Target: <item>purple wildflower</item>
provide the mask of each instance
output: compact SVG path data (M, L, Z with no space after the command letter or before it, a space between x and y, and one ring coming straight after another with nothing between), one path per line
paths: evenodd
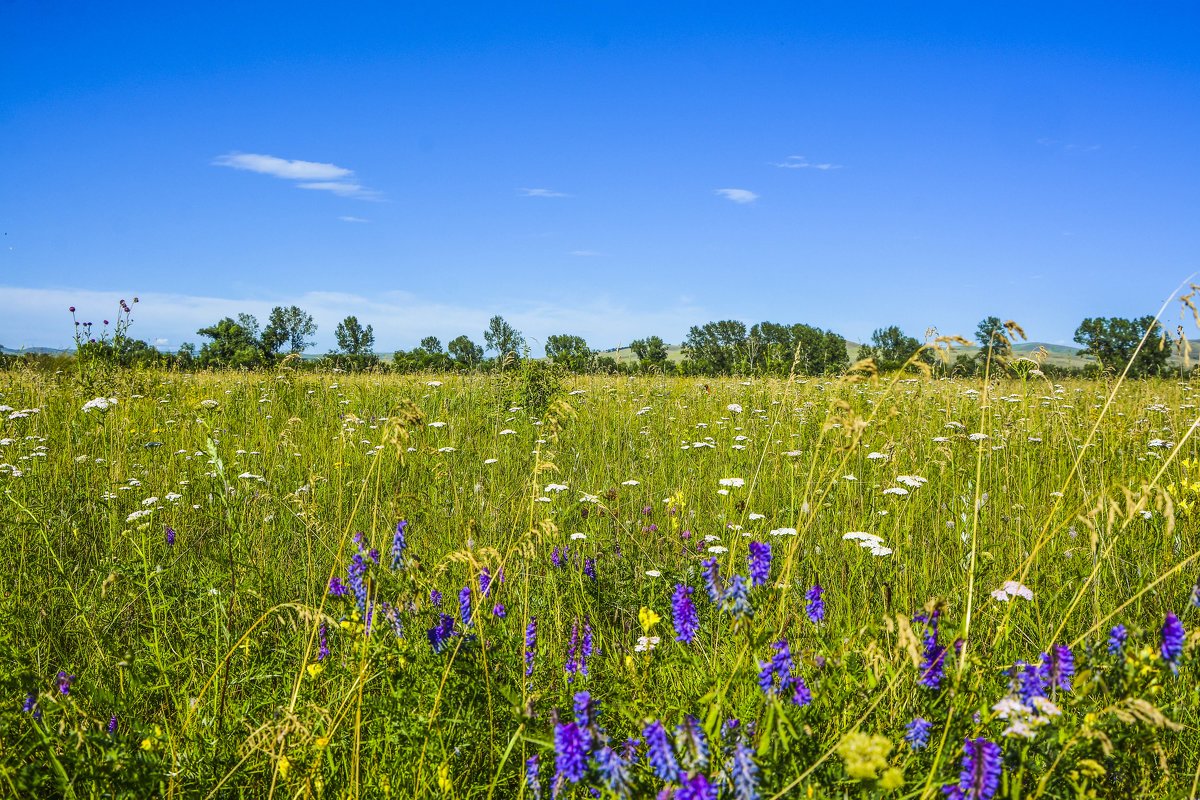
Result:
M75 675L70 675L64 671L57 672L57 685L60 695L66 696L70 694L71 686L76 677Z
M650 533L654 533L658 531L658 527L655 523L651 523L643 527L643 532Z
M588 558L584 560L583 571L584 575L591 579L592 581L596 581L597 577L594 558Z
M1033 707L1035 698L1045 697L1048 686L1048 671L1044 663L1037 666L1032 665L1024 661L1017 661L1013 666L1014 680L1013 687L1025 705Z
M757 800L758 768L753 759L753 750L743 741L739 741L735 747L729 762L728 769L733 784L735 800Z
M804 707L810 705L813 699L811 691L801 676L797 674L793 676L792 683L793 692L792 697L792 702L799 707Z
M675 741L675 746L685 769L690 772L704 768L708 765L710 753L709 746L704 732L697 719L691 715L686 715L682 723L676 728Z
M923 686L932 690L939 689L944 676L944 662L947 651L946 647L939 644L938 639L938 623L941 611L936 610L927 616L923 614L914 616L914 620L925 623L926 630L922 637L923 647L923 655L918 683Z
M581 645L581 656L579 662L581 675L588 676L588 661L592 655L594 644L592 627L590 623L590 617L585 616Z
M672 603L673 623L677 635L675 640L688 644L693 642L699 627L699 623L697 613L690 596L694 591L693 587L677 584L674 593Z
M378 548L372 548L367 552L366 556L368 560L375 564L379 563L380 552Z
M586 746L583 734L576 722L556 723L554 736L556 759L556 774L573 783L579 782L585 775L587 768L587 759Z
M176 531L172 527L168 525L165 530L165 541L168 546L174 546L176 539Z
M716 558L709 558L701 564L704 569L703 575L706 589L710 598L713 603L719 603L721 599L722 593L719 570L719 566Z
M717 786L709 782L706 776L701 772L689 778L685 778L674 794L674 800L717 800L718 795Z
M597 732L596 719L597 707L589 692L585 690L576 693L573 698L574 706L575 721L580 730L583 737L585 750L590 749L592 736Z
M29 692L23 704L22 709L23 713L33 713L37 706L37 697L35 693Z
M480 595L483 597L487 597L489 593L492 580L492 577L490 571L487 567L481 569L479 576Z
M428 638L432 648L435 653L441 653L446 645L446 643L454 634L454 618L446 614L440 614L437 624L427 631Z
M400 520L397 524L393 540L391 569L394 571L400 569L403 564L403 552L406 548L406 543L405 532L407 525L407 520Z
M1183 653L1185 637L1185 629L1174 612L1168 612L1161 630L1162 641L1160 651L1162 658L1170 667L1173 673L1178 673L1178 662Z
M431 604L436 607L440 607L443 597L441 592L436 589L431 589L429 595Z
M524 674L528 677L533 674L537 637L537 622L536 617L531 617L526 630L525 639L525 651L524 656L526 668Z
M348 590L338 577L334 577L329 580L328 594L333 597L341 597L347 594Z
M460 618L464 627L470 627L472 623L472 614L471 593L470 586L465 586L459 593L458 597Z
M115 735L118 728L118 717L116 714L112 714L106 728L106 732L110 735Z
M355 553L351 558L351 562L348 568L348 584L354 594L359 611L365 615L368 590L364 579L367 572L367 565L361 553Z
M763 585L768 582L771 566L771 548L769 544L752 541L749 545L748 562L752 585L756 587Z
M569 642L567 658L564 670L568 675L568 683L573 682L575 676L578 672L580 667L578 656L579 632L579 625L577 617L573 623L571 637Z
M540 766L538 754L535 754L525 761L525 778L526 784L530 789L535 800L541 800L542 794L539 776Z
M1118 624L1113 627L1110 632L1107 644L1107 652L1112 655L1118 655L1122 654L1124 645L1128 635L1126 627L1122 624Z
M644 516L648 516L652 514L653 510L652 506L647 505L642 508L641 514Z
M913 750L919 750L924 748L928 743L932 727L932 723L917 715L906 727L905 740Z
M734 575L721 598L721 608L729 613L739 620L747 616L751 616L753 612L749 603L748 590L744 578L740 575Z
M1075 671L1073 655L1068 645L1058 644L1050 648L1044 670L1049 688L1071 691L1071 679Z
M564 547L560 549L557 545L553 550L551 556L551 562L554 567L561 568L564 564L568 548Z
M648 759L657 777L665 781L678 780L680 773L679 766L667 737L666 732L661 722L656 720L645 726L643 733L646 740L648 751Z
M597 767L601 780L607 789L616 797L625 800L629 797L630 789L630 762L611 747L606 745L596 752L595 759Z
M1003 767L1001 747L985 738L965 739L959 782L955 784L944 786L943 791L950 800L991 800L998 790Z
M809 619L814 623L821 623L825 617L826 610L822 596L825 590L817 583L806 592L806 613Z
M500 603L496 603L493 608L492 612L494 617L501 619L506 618L506 609L504 605Z
M326 626L323 624L319 626L319 644L317 658L318 662L324 660L330 653L327 642L327 637Z

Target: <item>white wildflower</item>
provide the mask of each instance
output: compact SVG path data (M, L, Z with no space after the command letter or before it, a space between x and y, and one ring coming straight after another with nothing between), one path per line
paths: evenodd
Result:
M900 487L891 487L884 490L882 494L888 494L902 496L909 494L908 490L904 488Z
M560 492L568 490L569 487L565 484L550 483L545 487L544 492Z
M740 413L743 411L743 407L736 403L732 403L726 406L727 410L733 413Z
M646 570L644 574L649 577L657 578L662 576L661 571L657 570Z
M114 397L107 398L103 397L98 397L88 401L83 405L82 410L85 414L93 410L104 412L108 410L112 405L116 405L119 401Z
M587 538L586 534L582 532L576 532L571 534L570 539L575 540L582 540Z

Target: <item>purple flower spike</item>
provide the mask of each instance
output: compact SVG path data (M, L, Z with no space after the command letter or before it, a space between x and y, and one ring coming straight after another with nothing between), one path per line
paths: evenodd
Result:
M959 783L942 787L949 800L991 800L998 790L1003 767L1001 748L996 744L983 738L965 740Z
M695 639L699 626L698 615L690 596L694 591L693 587L677 584L674 593L672 602L673 622L676 633L676 641L691 644Z
M748 561L752 585L756 587L766 584L769 579L771 564L771 548L769 544L752 541L749 545L749 552Z
M1173 673L1178 673L1178 662L1183 653L1185 637L1185 630L1182 624L1174 612L1168 612L1161 631L1162 639L1160 650L1163 659L1170 667Z
M824 620L826 612L825 605L822 596L825 590L817 583L806 592L806 614L812 623L819 623Z

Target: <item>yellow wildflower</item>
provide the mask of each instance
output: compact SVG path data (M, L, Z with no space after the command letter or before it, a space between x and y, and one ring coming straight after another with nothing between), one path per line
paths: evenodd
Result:
M648 608L643 606L639 612L639 621L643 628L644 632L648 634L653 626L660 621L661 617L655 612Z

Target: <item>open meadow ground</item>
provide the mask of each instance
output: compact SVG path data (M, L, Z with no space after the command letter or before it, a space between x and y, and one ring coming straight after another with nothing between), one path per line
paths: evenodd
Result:
M1110 383L903 381L568 378L557 395L521 377L122 373L92 375L0 372L0 523L4 624L0 631L0 795L30 797L672 797L983 797L1181 797L1193 791L1200 768L1200 714L1195 653L1199 478L1192 427L1200 412L1191 384L1165 381Z

